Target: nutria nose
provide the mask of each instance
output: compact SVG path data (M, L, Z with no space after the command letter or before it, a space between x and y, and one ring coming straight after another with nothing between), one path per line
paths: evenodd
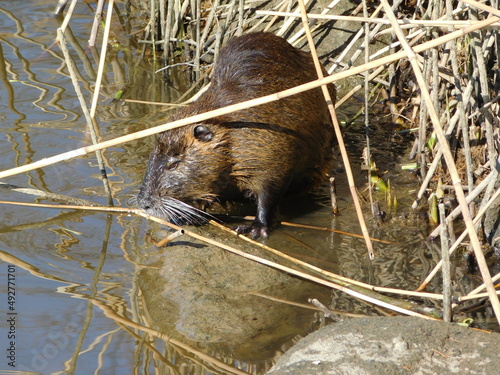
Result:
M145 196L144 192L141 190L137 196L137 202L138 206L145 210L147 210L151 209L152 205L152 200L150 196Z

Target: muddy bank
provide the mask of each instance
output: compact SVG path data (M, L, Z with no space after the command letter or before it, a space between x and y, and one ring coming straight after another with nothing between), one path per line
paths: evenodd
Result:
M345 320L325 327L305 337L279 359L267 375L332 374L364 374L368 375L375 374L395 375L404 374L492 374L498 373L500 361L497 351L500 341L500 335L472 329L453 324L408 317L373 317Z

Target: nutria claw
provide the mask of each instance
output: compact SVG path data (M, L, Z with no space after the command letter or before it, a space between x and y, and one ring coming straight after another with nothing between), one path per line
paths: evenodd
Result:
M269 235L269 228L264 224L256 221L249 225L240 225L234 230L239 234L250 234L253 239L263 238L267 238Z

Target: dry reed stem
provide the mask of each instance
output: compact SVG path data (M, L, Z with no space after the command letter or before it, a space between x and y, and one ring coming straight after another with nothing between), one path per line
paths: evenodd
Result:
M329 232L342 234L347 235L353 237L364 238L363 235L352 233L334 229L309 225L303 224L292 223L288 222L280 221L279 224L285 226L300 228L306 228L321 231L325 231ZM395 245L397 243L390 241L382 240L375 238L371 237L370 240L376 242ZM253 220L254 217L247 216L243 218L246 220Z
M64 33L66 29L72 16L74 9L78 0L73 0L70 5L70 7L69 7L63 22L61 26L61 30L62 29Z
M102 45L97 75L90 111L90 117L95 118L96 109L100 91L106 58L107 48L110 29L112 18L113 10L113 6L114 0L109 0L105 26Z
M245 252L185 229L159 218L154 217L147 214L142 210L117 207L101 207L66 205L57 205L34 203L0 201L0 204L15 205L30 207L83 210L99 212L117 213L124 214L134 214L155 222L165 225L177 231L181 231L185 234L201 241L207 243L251 260L288 273L316 283L342 291L354 297L404 314L429 318L431 318L383 301L381 301L354 290L348 288L348 286L365 289L368 291L414 296L423 298L442 299L442 295L439 294L401 290L390 288L377 287L354 280L326 271L280 252L261 243L255 241L230 229L212 221L212 224L237 237L296 264L304 267L345 285L341 285L315 276L310 275Z
M346 48L338 55L331 66L328 71L330 74L335 71L337 67L344 58L355 45L364 33L364 29L360 29L356 34L350 41ZM349 64L350 66L354 60L355 61L364 48L367 48L364 41L358 48L356 52L351 56ZM379 14L382 9L382 5L379 5L372 14L370 18L375 18ZM380 24L376 25L372 32L370 32L370 36L372 39L377 32L383 25Z
M407 36L407 39L411 39L413 44L416 40L421 38L426 31L422 29L418 29L411 34ZM370 57L373 58L389 49L396 48L394 47L400 46L400 41L396 41L387 47L380 50ZM452 14L457 14L464 11L466 8L459 8L452 10ZM436 20L428 20L431 22L438 22L446 20L446 16L442 16ZM378 35L382 35L393 31L392 27L377 34ZM401 24L401 28L405 27ZM473 21L465 21L468 22L475 22Z
M479 21L467 20L421 20L409 19L399 20L398 18L397 23L402 26L406 26L410 25L414 27L422 26L423 27L448 27L461 28L473 25ZM307 13L307 17L311 19L328 20L358 22L375 23L385 25L391 25L389 20L382 18L361 17L355 16L351 16L331 15L323 14ZM288 17L294 17L298 18L302 16L296 13L273 11L257 10L255 14L259 15ZM500 23L494 23L489 27L496 27L500 26ZM392 27L383 31L386 32L392 31Z
M443 299L441 294L428 293L420 294L423 292L415 291L410 291L392 288L379 287L342 276L320 268L281 252L262 243L256 241L248 237L239 234L235 231L224 226L214 221L210 221L210 224L219 228L253 245L261 248L274 254L284 259L292 262L304 268L320 274L326 278L342 284L345 286L349 284L369 290L382 293L387 293L405 295L416 296L424 298ZM351 235L350 233L344 233L342 234ZM306 227L310 228L312 227L308 226Z
M98 143L95 118L95 108L91 108L90 113L81 91L76 73L77 69L72 59L66 46L66 41L63 26L57 30L58 39L60 47L63 53L68 70L84 116L87 122L87 127L90 133L93 144ZM102 74L108 41L112 13L113 1L110 1L103 40L103 46L101 54L101 61L98 72L96 86L93 94L96 99L99 96L100 86L102 79ZM96 152L96 156L103 180L104 189L106 193L109 205L113 205L113 200L108 178L107 177L103 155L100 150ZM98 13L102 8L103 1L100 1L96 13L96 18ZM93 45L92 38L91 36L90 45ZM70 19L67 14L65 21Z
M59 41L59 45L63 53L73 86L79 100L79 103L87 123L87 127L90 133L93 144L98 143L96 132L96 126L95 119L91 114L88 108L82 93L80 87L76 73L77 69L70 55L66 45L66 39L61 28L60 27L57 31ZM101 173L103 183L109 205L113 205L113 200L109 183L106 172L104 159L102 154L103 150L97 150L95 153Z
M292 24L296 21L295 17L301 17L300 5L298 5L294 12L292 12L293 16L288 18L284 20L282 27L276 33L276 35L281 36L282 36L291 28ZM312 0L308 0L304 2L307 5Z
M39 278L49 280L60 282L66 282L73 285L84 286L81 284L71 283L63 279L53 275L44 273L40 271L40 269L25 261L5 251L0 250L0 260L8 264L13 264L27 271L32 275Z
M474 0L461 0L462 2L489 13L492 15L497 15L495 16L500 17L500 10L489 6Z
M441 250L442 272L442 280L443 302L443 320L446 322L452 322L452 310L451 305L452 299L451 276L449 252L449 243L448 232L447 227L443 225L442 228L440 237L441 241ZM445 206L443 203L439 203L438 207L440 220L443 224L445 221Z
M476 299L482 299L486 297L489 297L489 293L485 292L483 293L479 293L474 295L470 295L458 297L458 301L461 302L463 302ZM500 290L495 293L500 296Z
M497 197L500 196L500 188L495 193L490 199L485 206L480 209L476 215L473 221L474 225L478 223L492 204ZM425 290L425 288L442 266L442 261L439 261L434 268L429 274L422 284L415 290L420 291ZM460 246L462 241L464 240L467 235L467 231L464 231L456 240L453 245L449 249L449 253L450 255ZM446 221L450 220L448 215L448 218L444 220Z
M87 200L54 193L32 188L21 187L15 185L7 184L0 182L0 189L7 189L15 192L34 196L39 197L45 199L49 199L73 204L81 206L101 206L100 204L92 202Z
M301 39L301 38L305 32L305 28L302 28L292 36L288 39L289 43L293 45L295 45L296 42ZM321 13L322 15L327 13L334 8L334 7L338 2L340 0L333 0L332 3L328 4L322 11ZM308 26L309 24L313 27L311 31L315 30L320 27L323 23L313 25L317 22L313 20L314 21L309 21Z
M94 19L90 35L89 41L89 45L90 47L94 47L100 22L102 18L102 12L104 5L104 0L99 0L96 7Z
M477 297L481 291L486 287L484 286L486 285L482 284L481 285L474 289L473 291L469 292L467 296L461 298L470 298ZM500 273L491 278L494 283L500 279Z
M351 89L348 93L343 96L340 100L336 102L335 107L338 108L354 95L359 90L364 87L364 84L359 84ZM375 79L378 75L386 70L386 66L380 66L374 71L369 75L368 80L371 81Z
M435 172L438 167L440 162L443 155L443 151L440 147L436 153L424 179L421 183L419 190L414 201L412 205L412 209L417 209L420 201L424 195L430 182L432 179ZM446 137L450 136L454 132L457 121L450 121L446 131ZM471 95L463 95L466 102ZM433 232L436 237L438 232L437 227ZM458 120L458 117L455 118Z
M370 238L357 192L353 175L343 137L342 131L335 112L335 108L330 94L326 85L321 86L322 92L331 115L332 122L337 140L341 153L345 168L349 186L358 219L365 241L368 251L369 258L373 260L375 256L374 255L373 245ZM319 80L324 78L322 67L318 57L311 32L309 28L305 5L303 0L298 0L302 17L302 21L308 41L311 53Z
M0 179L6 177L29 171L74 158L102 149L119 145L123 143L135 140L162 132L174 128L205 120L207 119L278 100L282 98L325 85L363 72L367 70L374 69L382 65L391 63L398 60L407 57L406 52L400 51L389 56L383 57L372 62L355 67L350 68L349 70L336 73L322 79L317 80L286 90L277 93L243 102L194 116L157 126L151 129L147 129L106 141L49 157L25 165L0 172ZM449 41L463 36L471 32L496 22L496 18L491 17L472 26L461 29L427 42L417 45L413 48L415 52L421 52L440 45Z
M496 293L482 249L472 221L472 217L468 207L456 166L446 138L435 109L424 78L417 61L414 51L407 42L404 34L396 21L395 16L387 0L382 0L386 14L393 24L395 32L403 47L406 51L416 77L430 117L432 122L435 133L443 151L443 155L451 178L455 187L455 191L469 235L470 241L476 257L476 260L488 292L490 296L490 301L500 326L500 301Z
M466 200L467 204L470 204L491 182L496 180L498 173L496 169L495 169L479 184L467 195ZM460 206L458 206L447 216L446 220L451 221L458 217L461 212ZM431 233L428 237L429 241L435 239L439 234L441 224L439 224Z
M369 98L369 87L370 77L369 71L364 73L364 111L365 133L366 145L363 151L362 157L366 168L368 187L370 207L373 219L377 220L381 220L380 215L379 203L374 201L373 191L374 185L371 180L372 168L370 138L369 119L370 121ZM363 30L364 28L364 46L365 54L364 59L365 63L369 63L369 53L370 31L369 23L364 23ZM365 18L368 18L368 13L366 0L362 0L363 10L363 14Z
M245 258L301 278L341 291L353 297L393 311L407 315L420 317L426 319L437 320L437 319L382 301L365 295L361 293L330 281L327 281L318 277L310 275L254 255L246 253L240 250L222 243L197 234L188 230L184 229L185 233L191 237L201 241L215 246ZM145 218L170 227L177 231L183 228L139 211L134 212ZM240 235L237 236L244 239L247 237Z
M318 311L323 311L323 309L313 304L313 305L296 302L291 301L280 298L275 297L257 292L248 292L249 295L251 295L263 298L267 300L273 301L288 305L293 306L304 308L309 310ZM345 313L342 311L334 311L327 309L329 313L331 313L353 317L362 317L366 315Z

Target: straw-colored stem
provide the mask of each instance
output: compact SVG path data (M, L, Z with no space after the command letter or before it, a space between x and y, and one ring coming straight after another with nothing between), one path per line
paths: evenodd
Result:
M160 9L160 13L162 16L164 32L163 37L164 35L163 47L164 59L168 66L170 50L170 38L176 35L172 33L172 28L173 18L175 13L174 9L176 0L166 0L167 2L166 6L168 6L165 13L165 7L164 3L159 5L163 7ZM156 17L154 14L151 16ZM155 49L154 45L152 49ZM152 18L153 20L156 18Z
M123 136L94 145L84 147L68 152L63 153L50 157L22 166L0 172L0 179L50 165L84 155L97 150L115 146L127 142L143 138L152 135L157 134L170 129L201 121L240 110L267 103L289 96L328 84L358 74L362 73L367 70L374 69L382 65L390 63L406 57L407 55L405 51L401 51L388 56L373 61L369 64L363 64L345 71L335 73L327 77L320 79L289 89L273 94L232 105L226 107L154 127ZM477 29L484 27L493 23L497 20L494 16L474 25L448 34L436 39L421 44L414 47L414 52L421 52L465 35Z
M369 258L373 260L374 258L374 253L373 248L363 215L362 209L358 197L354 179L343 137L341 129L335 112L335 108L330 94L326 85L320 87L321 88L330 112L332 121L344 164L353 201L362 232L367 246ZM305 5L303 0L298 0L302 16L302 20L315 66L317 74L320 80L324 78L323 71L316 52L314 42L309 28Z
M372 169L370 139L370 131L369 124L370 126L369 95L369 72L364 72L364 114L365 128L366 150L365 164L367 176L369 199L372 216L374 218L380 217L378 206L374 201L373 194L373 186L371 177ZM370 32L369 23L364 23L364 30L365 40L364 38L365 63L369 63L370 47ZM362 0L363 10L363 14L365 18L368 18L367 7L366 0Z
M76 93L79 100L82 111L87 122L87 127L91 135L92 142L97 145L98 141L96 131L95 120L89 111L81 90L76 73L76 68L67 48L64 33L60 27L57 31L60 47L63 53L68 70ZM104 160L101 149L96 151L96 156L100 170L105 191L108 198L108 204L113 206L113 200L106 172Z
M205 23L205 26L201 35L201 37L198 43L202 49L203 48L204 48L206 42L209 34L210 29L212 28L213 20L215 16L217 7L218 7L219 0L214 0L214 2L212 5L211 10L207 19Z
M484 283L483 283L472 291L468 293L467 297L475 296L479 294L485 287ZM492 279L493 282L500 280L500 272L499 274L495 275Z
M300 3L296 8L294 12L292 12L290 17L284 21L282 26L276 33L276 35L281 36L285 35L289 30L295 22L297 22L296 18L303 17L301 16ZM305 0L305 5L306 5L312 0Z
M483 299L487 297L489 297L489 293L478 293L480 294L470 295L458 297L458 300L459 302L463 302L476 299ZM496 294L499 295L500 295L500 291L497 291Z
M242 35L243 31L244 9L245 1L243 0L239 0L238 19L238 23L236 35L238 36Z
M448 248L449 243L447 227L445 224L445 219L446 217L444 204L440 203L438 206L439 211L440 221L442 225L441 236L441 245L442 269L443 300L443 320L446 322L451 322L451 277L449 252Z
M469 192L473 190L474 183L471 152L470 146L469 131L466 119L464 103L465 99L460 96L456 99L458 100L456 111L458 114L458 120L462 135L462 141L465 155L466 167L467 185L469 189ZM457 90L462 94L462 84L459 78L460 77L458 64L456 43L453 41L448 43L450 51L450 57L454 80L453 82ZM446 0L446 11L447 17L451 20L453 11L452 6L452 0Z
M495 290L478 237L473 224L472 219L461 184L461 181L451 153L443 130L440 125L438 116L435 109L423 76L417 61L414 50L409 46L402 31L397 23L393 12L387 0L382 0L386 14L393 24L396 34L407 54L417 79L423 98L426 103L429 114L438 140L443 151L443 155L451 178L455 187L455 192L460 206L471 244L475 254L477 263L487 290L489 294L491 303L500 326L500 302Z
M90 110L90 115L93 119L95 116L96 110L100 92L101 84L103 76L107 50L108 43L107 43L109 36L110 29L112 17L112 13L114 0L110 0L108 4L108 10L106 16L106 22L104 32L99 64L95 86L94 93L93 92L92 102Z
M195 28L194 33L194 39L196 43L195 52L195 74L196 80L199 80L201 75L202 75L200 70L201 66L201 57L202 47L199 42L201 37L201 0L193 0L195 7L193 13L196 17Z
M421 292L410 291L398 289L381 287L371 285L336 274L325 270L290 256L280 251L270 247L262 243L255 241L248 237L244 236L239 236L243 240L272 253L286 260L294 263L317 274L321 275L325 278L345 286L354 285L365 289L383 293L418 296L423 298L442 299L442 295L438 294L428 293L420 294ZM210 221L211 224L233 235L238 236L235 231L213 221ZM343 233L347 235L352 235L349 233ZM303 226L309 228L311 226ZM287 223L281 223L285 225Z
M90 35L89 41L89 45L90 47L94 47L100 22L101 22L102 16L102 12L104 5L104 0L99 0L95 11L94 19Z
M112 216L108 215L102 239L102 247L97 266L95 266L92 281L89 288L90 294L88 295L89 299L97 298L98 286L102 269L105 263L111 228L112 220ZM79 335L74 346L73 354L68 363L67 369L67 374L74 374L78 357L82 350L84 340L88 332L88 330L92 321L93 313L93 306L91 302L87 300L87 306L85 319L79 331Z
M63 22L61 26L61 30L62 29L64 33L66 29L72 16L74 9L78 0L73 0L70 5Z
M433 318L380 300L366 295L359 292L330 281L326 281L318 277L310 275L304 273L257 256L249 254L220 242L209 239L205 237L184 229L185 233L191 237L212 245L219 247L232 253L257 262L285 272L292 275L312 281L319 284L339 290L349 295L362 300L406 315L415 316L428 319L433 319ZM182 228L157 218L141 213L141 216L153 221L169 226L175 230L181 230ZM239 237L245 237L240 235L239 235Z
M441 300L443 296L439 294L374 286L330 272L290 256L264 244L242 235L238 235L235 231L213 221L209 221L210 224L238 238L295 264L319 275L342 286L349 287L353 286L375 292L380 293L387 293L407 296L411 296ZM48 204L20 202L0 201L0 204L22 206L27 207L50 208L59 210L64 209L91 211L107 213L129 214L133 214L151 219L174 229L181 234L185 234L190 235L191 232L171 224L160 219L154 219L146 214L140 209L117 207L107 207L85 206L58 204ZM308 274L301 273L306 279ZM213 244L219 246L214 240Z
M474 7L482 10L498 17L500 17L500 10L484 4L474 0L462 0L462 2L470 5Z
M155 337L159 338L165 342L180 348L200 359L212 365L221 369L223 373L239 375L248 375L248 372L242 371L224 362L190 346L177 339L173 338L152 328L143 326L133 321L127 317L119 314L115 310L115 309L105 302L95 299L89 299L95 306L99 307L104 315L119 325L123 325L129 327L148 333ZM128 332L136 336L134 332L130 331ZM157 351L152 351L158 353L162 359L163 358Z
M50 199L56 201L60 201L76 205L83 206L101 206L101 204L92 202L84 199L79 198L75 198L68 196L49 192L33 188L28 188L4 183L0 182L0 190L9 190L14 192L19 193L40 197L44 199Z
M335 108L338 108L343 104L350 98L358 91L365 86L361 84L358 84L358 85L354 87L346 94L339 100L335 102ZM369 75L368 80L371 81L375 78L381 73L387 70L385 66L380 66L374 71Z
M305 28L302 28L292 36L288 39L288 42L293 45L301 39L305 32ZM324 8L321 13L321 15L323 15L334 9L335 5L341 0L333 0L331 3L324 7ZM311 31L313 31L317 29L317 28L321 26L321 24L316 24L315 26L316 20L312 20L311 22L308 16L307 18L309 22L308 24L309 26Z
M492 205L494 201L500 194L500 189L498 189L494 195L490 199L485 206L480 209L473 221L473 225L474 224L478 223L486 212L488 208ZM435 268L431 271L427 277L417 289L417 291L421 291L425 289L425 288L442 266L442 262L441 261L436 264ZM467 235L467 231L464 231L456 240L452 246L450 247L449 252L451 254L459 247ZM445 220L450 220L450 215L449 217Z
M478 70L479 74L479 87L480 91L477 95L481 97L483 103L489 103L490 101L488 78L486 63L483 54L483 50L480 44L484 38L480 30L479 30L471 34L471 42L474 53L473 55L474 59L474 64ZM493 125L492 126L493 120L492 115L490 111L484 111L483 114L488 157L491 169L496 169L496 152L494 144ZM471 14L473 19L477 19L477 10L471 8Z
M363 29L360 29L356 34L350 41L346 48L339 54L332 65L328 71L331 74L336 69L338 65L350 51L364 33ZM356 52L352 54L350 58L349 65L353 64L353 60L355 62L359 55L366 47L364 41L358 48ZM383 25L381 24L377 24L370 33L369 40L371 40L378 32ZM379 13L382 9L382 5L379 5L372 14L371 17L375 18Z
M466 200L467 204L469 204L488 186L491 181L496 181L497 176L499 172L495 169L480 183L467 195ZM447 221L451 221L458 217L461 213L460 207L456 207L447 217ZM428 239L433 240L439 235L440 231L440 224L428 235Z
M444 27L461 28L473 25L477 21L467 20L428 20L407 19L403 20L397 20L397 23L403 28L410 25L414 27L420 26L425 27ZM307 13L307 17L311 19L341 21L374 23L384 25L392 25L387 19L379 18L349 16L335 15ZM276 16L285 17L301 17L300 14L288 12L277 11L257 10L255 14L259 15Z

